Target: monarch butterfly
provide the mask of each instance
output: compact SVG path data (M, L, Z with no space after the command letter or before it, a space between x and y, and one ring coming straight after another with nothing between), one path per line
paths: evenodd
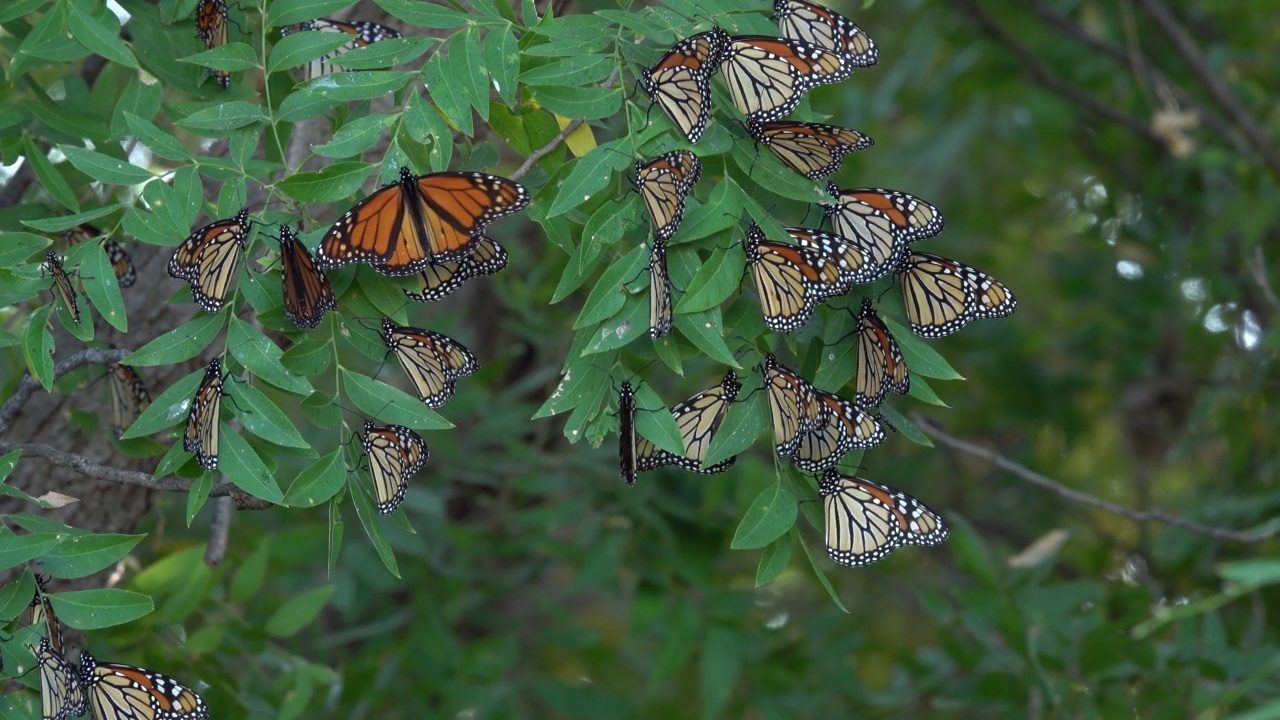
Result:
M639 439L634 426L636 407L634 391L629 381L623 381L620 388L618 412L619 416L619 443L620 475L629 487L636 484L638 469L638 447Z
M824 253L808 248L768 241L760 227L753 222L747 231L745 247L748 264L753 267L755 284L766 326L775 331L790 332L804 325L822 300L847 291L847 285L836 262Z
M483 235L469 254L456 261L429 264L419 275L420 288L416 293L405 288L404 293L409 299L419 302L429 302L442 299L464 284L467 280L484 275L495 274L507 266L508 256L504 248L491 238Z
M684 150L674 150L647 162L639 161L635 164L636 176L633 185L643 199L651 220L655 236L662 241L668 240L674 235L682 220L685 207L685 198L700 178L702 166L698 158L691 152Z
M945 541L950 532L941 517L918 500L900 491L860 478L844 475L833 469L828 469L819 482L819 490L824 502L825 518L825 542L829 556L837 563L848 566L866 565L881 559L894 550L905 545L933 546Z
M336 310L338 306L331 286L327 277L316 269L311 255L286 224L282 226L279 238L283 269L283 293L285 314L291 322L301 328L313 328L318 327L326 311Z
M301 31L314 31L334 33L345 33L351 36L350 41L312 61L303 67L304 81L342 70L329 63L333 58L346 52L364 47L382 40L401 37L400 33L393 29L380 24L364 21L345 21L323 18L302 22L296 30ZM280 29L282 37L290 34L292 29L286 26Z
M843 55L804 41L762 36L735 36L730 39L720 68L735 106L751 121L765 122L781 119L795 110L804 93L818 86L838 82L850 76L855 66Z
M671 288L666 259L665 241L655 236L652 241L648 268L650 273L650 338L655 339L671 332L673 326Z
M52 649L60 655L64 649L62 627L53 610L52 604L47 592L46 582L47 578L37 573L34 577L37 587L29 606L32 610L31 615L31 626L38 626L42 624L46 626L46 636Z
M885 264L893 266L899 263L907 244L939 234L944 228L942 215L936 207L914 196L899 191L873 188L861 188L841 190L833 183L829 183L826 190L838 202L823 205L824 211L832 220L835 234L850 238L859 238L877 248L876 257L886 257Z
M438 408L447 403L454 393L456 380L476 372L479 368L478 362L469 350L461 344L442 334L418 328L398 326L385 317L381 323L384 342L408 375L419 397L428 407Z
M399 182L375 191L341 217L323 238L316 255L316 267L330 269L355 262L369 263L379 273L390 276L410 275L422 272L432 263L443 263L463 259L473 251L487 225L496 219L518 212L528 205L529 197L524 187L506 178L475 172L443 172L415 177L409 168L401 167Z
M222 308L230 292L232 282L236 276L240 258L245 246L245 240L251 229L247 209L242 209L233 218L216 221L195 231L177 247L167 267L169 276L186 281L190 285L194 301L207 312L216 312Z
M820 472L835 465L844 455L854 449L864 449L876 446L883 442L886 435L877 417L868 414L855 404L829 393L815 389L813 391L821 405L825 406L824 421L816 430L801 434L796 451L792 458L797 466L809 472Z
M729 43L729 35L719 27L697 34L676 43L653 67L642 69L642 86L647 95L658 104L680 131L693 143L698 142L706 130L711 101L710 82L712 75L719 66Z
M671 412L683 437L684 455L677 455L661 449L645 438L637 436L635 444L636 467L640 473L671 465L677 465L686 470L703 474L719 474L731 467L737 459L735 455L705 468L702 467L713 437L721 426L741 387L733 370L728 370L718 385L691 397L675 406Z
M815 180L819 180L836 171L847 154L871 147L875 144L871 138L855 130L827 124L783 121L766 122L748 121L745 126L748 134L757 142L765 146L786 165L795 171Z
M795 455L805 435L821 428L826 421L827 405L819 400L817 390L791 370L779 364L771 352L766 357L763 372L777 454L784 457L791 457Z
M871 66L878 62L878 52L872 40L853 22L823 6L803 0L774 0L774 17L785 37L809 42L829 50L843 53L848 61L859 67Z
M877 266L869 261L872 253L865 243L819 230L799 227L789 227L785 230L799 246L816 252L834 262L838 269L840 280L839 286L831 289L830 294L843 294L851 290L854 284L866 284L874 282L887 274L893 268Z
M364 424L365 435L362 444L369 461L375 499L379 513L388 514L394 511L404 499L409 479L424 467L429 457L429 452L424 440L415 432L405 427L397 425L378 426L367 419Z
M53 279L52 291L56 300L61 300L77 326L81 324L81 314L78 305L77 294L63 265L62 258L55 253L51 251L46 254L46 265Z
M204 44L207 51L227 44L228 40L227 20L227 8L225 0L200 0L195 17L196 35ZM208 68L207 73L216 79L219 86L224 90L229 89L230 83L229 71Z
M917 252L909 255L899 269L903 296L911 329L918 335L928 338L939 338L958 331L974 319L1005 317L1013 313L1017 306L1017 300L1009 288L993 277L962 263L935 255Z
M219 360L215 356L206 367L204 375L193 399L185 430L183 444L184 450L193 453L196 457L200 466L207 470L217 469L218 459L219 433L221 399L224 394L222 388L226 376L222 373Z
M855 383L857 402L866 406L878 406L883 402L888 392L903 394L909 393L910 381L905 361L896 341L876 312L870 300L864 299L857 320L857 348L858 356Z
M143 668L122 664L99 662L88 652L82 652L79 659L80 681L94 720L208 720L208 709L201 697L189 688L165 675Z
M108 237L103 237L102 246L108 257L120 288L126 288L132 286L137 280L136 270L130 255L123 248L120 244ZM87 224L81 224L62 232L62 237L72 245L102 236L102 232L94 226Z
M37 648L30 648L37 660L40 678L42 715L43 720L64 720L68 717L83 715L87 709L86 699L81 680L72 664L65 660L60 651L53 647L49 637L42 637Z
M109 384L111 399L113 425L116 437L121 436L151 403L151 397L138 373L131 367L118 363L113 363L108 366Z

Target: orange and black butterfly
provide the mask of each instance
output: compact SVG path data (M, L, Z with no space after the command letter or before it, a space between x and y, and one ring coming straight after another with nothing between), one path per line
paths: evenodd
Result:
M842 474L834 469L828 469L819 482L819 491L823 499L825 520L825 543L829 556L837 563L848 566L861 566L880 560L894 550L905 545L933 546L945 541L949 535L949 528L938 514L910 495L864 479Z
M864 299L857 320L857 369L855 383L858 403L867 406L879 406L889 392L904 394L909 393L910 379L905 361L897 343L884 323L876 313L870 300Z
M123 664L99 662L89 652L82 652L79 659L79 677L89 709L94 720L207 720L210 712L201 697L189 688L170 677L144 668Z
M635 421L636 405L634 391L629 381L623 381L619 393L618 413L619 417L619 447L620 475L629 486L635 485L639 469L638 465L637 446L640 439L635 429Z
M214 222L195 231L177 247L167 267L169 276L188 281L195 302L208 313L217 312L225 304L238 270L240 257L245 248L245 241L251 229L247 209L243 209L232 218Z
M108 365L109 386L111 401L113 426L117 438L122 435L151 403L151 397L141 378L133 368L117 362Z
M736 460L735 455L703 468L703 464L713 438L723 423L741 387L733 370L728 370L719 385L691 397L675 406L671 411L683 438L684 452L681 456L659 448L655 444L632 431L635 441L634 447L635 469L639 472L645 472L669 465L677 465L686 470L702 474L719 474L730 468Z
M375 500L379 513L388 514L395 510L405 497L409 479L424 467L429 457L429 452L424 440L412 430L398 425L377 426L371 421L366 420L364 424L365 435L362 444L370 463L370 472L373 484Z
M439 300L447 296L460 287L468 280L479 276L495 274L505 268L508 262L508 254L502 246L490 237L482 236L470 253L458 260L429 264L419 275L419 289L415 292L405 288L404 293L409 299L419 302L430 302Z
M671 332L673 325L673 313L671 293L671 285L667 266L665 241L656 237L651 241L648 269L650 274L650 338L656 339Z
M71 316L75 324L79 326L81 322L81 313L78 305L77 294L64 267L62 257L51 251L46 253L46 266L53 279L52 291L56 299L62 302Z
M335 57L349 51L366 47L370 44L392 38L398 38L402 35L393 29L377 23L362 21L345 21L323 18L306 21L298 25L297 31L313 31L335 33L344 33L352 37L350 41L307 64L303 69L304 79L309 80L323 75L342 71L329 62ZM279 29L282 36L289 35L292 29L286 26Z
M440 333L418 328L398 326L386 317L382 323L382 335L385 343L407 374L418 396L430 408L441 408L453 396L456 381L477 371L480 366L473 354L462 344Z
M908 319L913 332L925 338L938 338L956 332L975 319L1006 317L1016 311L1017 301L1011 290L997 279L973 267L960 262L932 254L916 252L907 256L898 270Z
M872 147L875 141L856 130L827 124L788 121L759 122L750 120L746 125L747 132L755 141L765 146L786 165L797 172L817 181L836 171L847 154Z
M831 219L833 232L859 244L872 263L886 273L898 267L906 254L908 244L939 234L944 228L943 216L935 206L915 196L898 191L875 188L858 188L841 190L833 183L829 183L826 190L837 202L822 206L826 215Z
M315 268L312 257L301 241L297 239L288 225L283 225L279 239L283 268L283 293L285 315L299 328L313 328L318 327L326 311L336 310L338 306L331 286L326 276Z
M191 408L185 429L183 443L184 450L194 454L200 466L207 470L216 470L218 463L221 400L223 396L223 384L226 377L222 372L219 360L215 357L209 363L191 404Z
M794 331L807 322L819 303L828 298L848 291L848 285L835 259L816 249L769 241L757 224L752 223L747 230L745 248L748 264L753 268L756 288L766 326L770 329L781 332Z
M819 391L793 371L779 364L774 355L769 353L763 367L764 382L776 444L776 451L779 456L790 457L795 455L804 435L819 430L827 420L828 407L818 396Z
M878 62L878 52L872 40L853 22L823 6L804 0L774 0L774 17L785 37L808 42L828 50L843 53L851 64L861 67L871 66Z
M95 238L102 237L102 246L107 254L120 289L132 286L136 281L137 277L135 267L130 256L119 243L104 235L98 228L88 224L81 224L62 232L62 236L71 246Z
M719 66L728 47L729 37L724 30L717 28L710 31L697 34L676 43L653 67L642 69L642 88L658 105L692 144L698 142L706 130L711 103L710 79Z
M890 272L893 267L877 265L873 261L874 249L855 239L846 238L829 232L803 227L789 227L785 230L799 246L813 251L835 263L840 275L840 284L828 291L832 294L845 294L856 284L866 284L874 282Z
M228 24L226 0L200 0L196 10L195 21L197 36L204 44L207 51L228 44ZM224 89L229 89L230 83L229 71L208 68L208 74L216 79L219 86Z
M830 393L813 388L813 392L820 406L824 407L821 424L815 430L800 434L796 452L790 456L797 466L808 472L820 472L836 465L842 456L855 449L866 449L881 444L887 436L878 417L871 415L853 403Z
M638 161L635 166L636 175L633 185L642 198L650 217L655 237L663 241L670 240L677 230L683 218L686 197L700 178L702 166L698 158L688 150L674 150L649 161Z
M399 276L421 273L431 264L457 261L469 255L480 241L486 226L495 220L522 210L529 204L529 196L524 187L508 179L482 173L466 172L447 172L416 176L407 168L401 168L400 181L376 191L343 215L321 240L316 256L316 266L322 269L330 269L357 262L367 263L382 275Z
M766 122L783 119L797 108L804 94L815 87L844 80L852 74L855 64L842 53L824 49L809 42L766 36L731 36L720 70L734 104L748 121Z

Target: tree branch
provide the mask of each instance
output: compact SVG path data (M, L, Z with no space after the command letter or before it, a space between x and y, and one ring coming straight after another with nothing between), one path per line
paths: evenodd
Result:
M1144 11L1164 33L1214 100L1218 104L1267 164L1276 177L1280 179L1280 153L1229 87L1209 64L1193 38L1179 23L1170 10L1158 0L1136 0Z
M1259 542L1280 535L1280 522L1271 521L1256 529L1248 531L1241 531L1204 525L1160 510L1137 510L1112 503L1066 486L981 446L964 441L947 434L931 420L915 414L912 419L926 435L955 450L984 459L1030 483L1049 490L1064 498L1138 522L1160 522L1182 528L1191 532L1216 539L1248 543Z
M230 497L221 497L214 502L212 519L210 526L210 537L204 558L205 563L211 567L216 567L225 559L229 538L229 530L232 514L232 501Z
M129 355L132 351L124 349L87 349L75 354L55 365L53 378L55 381L67 373L87 364L108 364L120 361ZM41 383L28 373L20 382L13 396L0 407L0 436L8 431L12 419L36 390L42 388Z
M584 120L576 119L571 122L545 145L532 153L518 169L509 176L512 180L518 180L530 171L534 164L553 151L566 140L568 136L584 124ZM619 68L615 67L609 76L598 87L606 87L612 85L618 78L620 74Z
M1019 59L1024 67L1039 84L1106 120L1122 126L1134 134L1165 150L1164 144L1141 119L1131 116L1100 100L1079 88L1057 77L1037 55L1021 44L978 4L977 0L957 0L957 4L966 9L970 17L982 27L984 31L1009 48Z

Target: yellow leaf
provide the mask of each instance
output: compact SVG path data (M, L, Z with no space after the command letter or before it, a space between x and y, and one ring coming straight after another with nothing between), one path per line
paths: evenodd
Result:
M578 157L582 157L595 148L597 144L589 124L584 122L580 125L567 136L565 142L573 154ZM558 125L563 131L572 121L559 115L555 115Z

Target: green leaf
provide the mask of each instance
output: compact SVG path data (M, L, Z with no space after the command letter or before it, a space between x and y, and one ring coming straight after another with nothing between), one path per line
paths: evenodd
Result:
M293 636L306 626L314 621L336 590L336 585L325 585L290 598L269 617L264 628L269 636L280 638Z
M200 369L179 380L153 399L151 403L120 438L124 440L148 436L185 420L189 413L192 400L204 374L204 370Z
M702 717L706 719L715 718L722 713L730 698L734 695L736 682L740 672L743 650L740 646L738 635L726 629L718 627L710 627L703 643L700 670L700 694L702 702Z
M256 53L252 47L242 42L231 42L186 57L178 58L179 61L214 69L230 72L238 72L259 67Z
M121 332L128 332L127 315L117 278L105 249L101 245L97 245L83 257L80 268L85 292L90 301L108 323Z
M472 131L473 125L469 94L461 79L454 77L454 71L445 67L446 60L442 54L438 53L428 59L421 71L422 79L426 84L432 100L454 127L469 135Z
M559 86L576 87L589 83L594 83L605 80L618 63L613 57L589 55L587 56L571 56L536 67L519 75L519 81L531 86Z
M622 141L613 141L598 146L574 163L568 175L560 185L558 194L547 213L548 219L580 207L596 193L609 184L615 171L625 169L630 165L629 156L619 153L618 146Z
M491 81L504 103L509 106L514 106L516 99L517 82L516 76L520 68L520 61L518 43L510 27L491 29L484 42L485 61L491 76Z
M163 84L145 74L132 74L116 101L112 114L110 129L113 137L125 136L128 125L125 113L131 113L140 118L149 121L158 114L163 98Z
M926 435L912 422L893 407L888 405L882 405L879 409L879 413L892 424L897 431L910 440L925 447L935 447L930 438Z
M6 528L0 535L0 567L8 568L21 565L41 555L61 543L68 535L61 533L31 533L18 536Z
M312 146L312 152L327 157L356 157L378 141L382 130L393 125L396 120L393 116L377 114L353 120L339 129L328 143Z
M48 158L46 153L40 149L31 137L25 136L23 140L25 155L42 187L49 192L50 196L62 206L76 212L81 209L76 195L64 177L57 170Z
M6 481L18 463L22 454L22 450L16 450L0 457L0 483Z
M21 232L7 232L0 235L0 268L15 267L51 246L48 238L42 236Z
M336 162L316 172L296 173L278 183L276 187L287 196L296 200L312 202L335 202L346 199L355 193L365 181L376 165L356 161Z
M649 321L648 298L636 295L627 297L623 309L613 317L601 323L582 354L592 354L606 352L626 346L644 335L648 334Z
M351 71L326 75L313 81L307 87L307 91L331 99L346 102L379 98L400 90L418 74L406 71L389 71Z
M213 476L209 473L201 473L199 477L195 478L188 490L187 497L186 517L187 527L190 528L196 517L208 499L213 485Z
M5 23L22 17L36 10L47 3L47 0L14 0L6 4L0 9L0 23Z
M272 474L258 454L241 435L233 432L227 432L225 426L220 433L219 470L238 487L251 495L278 505L284 498Z
M648 264L649 251L644 245L638 245L620 260L613 263L603 273L588 297L578 318L573 325L574 330L597 324L614 315L623 307L627 297L626 289L624 283L633 280L642 274L647 275L643 268Z
M346 469L342 455L343 450L340 448L320 458L299 474L287 492L283 504L290 507L314 507L330 499L340 490L346 478Z
M797 512L797 503L788 485L780 478L757 496L740 523L730 544L731 549L751 549L763 547L785 534L795 523Z
M358 516L379 557L392 575L397 578L401 578L395 556L386 538L379 521L368 491L364 488L353 485L350 493ZM351 483L356 483L362 475L358 473L352 476Z
M1268 558L1257 558L1253 559L1222 563L1217 569L1217 573L1225 580L1233 584L1249 588L1256 588L1280 583L1280 559Z
M574 119L594 120L611 116L617 113L621 105L622 93L618 88L579 87L575 88L546 86L531 91L531 95L545 108L561 116Z
M817 558L808 543L804 542L804 539L797 537L796 540L801 547L809 561L820 583L826 590L838 608L845 613L849 613L849 611L844 605L821 567Z
M114 588L60 592L50 596L59 619L68 626L83 631L100 629L125 624L150 614L155 609L150 595Z
M107 60L137 70L138 65L131 50L120 38L118 23L113 30L100 22L91 14L73 10L67 14L67 23L71 35L87 49ZM115 22L115 16L108 14L111 20Z
M237 414L245 429L262 439L280 446L293 448L310 449L310 445L302 437L293 423L278 406L252 385L246 383L235 386L235 400L248 412Z
M267 66L268 73L273 73L303 65L332 52L339 47L350 42L350 36L343 33L305 31L295 32L283 37L270 50Z
M58 148L66 156L73 166L90 177L105 184L120 185L137 185L150 180L154 177L149 171L131 164L125 160L115 158L96 151L64 144L59 144Z
M254 599L260 591L267 574L268 561L270 557L271 547L270 536L266 536L258 543L250 553L240 564L233 575L229 590L230 599L237 602L248 602Z
M191 162L193 158L189 151L176 138L162 130L148 120L126 110L123 115L130 132L151 151L160 156L170 160Z
M334 349L329 340L325 340L315 337L308 337L286 350L280 359L280 365L293 374L303 376L312 376L317 375L327 370L333 359Z
M30 574L22 572L0 589L0 618L7 622L17 617L27 610L36 590L36 586Z
M470 79L464 91L470 105L475 108L482 120L488 121L489 99L488 70L485 66L485 59L480 47L478 29L472 27L455 36L451 43L448 61L452 69L455 81L459 78Z
M432 29L447 29L466 25L469 21L468 16L448 7L431 3L424 3L413 0L375 0L376 4L393 16L413 26Z
M720 309L716 307L702 312L675 315L673 319L677 329L699 349L712 359L735 368L741 367L725 343L722 336L723 326Z
M322 17L355 4L355 0L275 0L269 6L269 23L271 27L279 27L298 23Z
M455 427L451 423L417 399L398 389L343 368L341 372L343 389L346 395L359 410L383 422L402 425L413 429L440 430Z
M284 352L260 331L237 317L232 317L227 336L227 346L232 356L242 363L254 376L284 391L299 395L309 395L316 391L306 378L290 373L280 362Z
M175 124L193 130L207 130L229 132L240 127L263 122L266 118L260 106L244 101L225 101L195 112L179 120Z
M719 306L739 289L746 260L738 249L722 249L718 248L713 251L709 260L703 264L676 305L676 311L680 313L690 313L708 310Z
M759 588L775 580L785 569L792 555L793 543L790 533L779 538L765 548L758 565L755 586Z
M295 122L315 118L328 112L342 103L339 101L304 88L289 95L282 101L275 115L276 122Z
M332 64L347 69L359 70L366 69L382 69L411 62L419 57L433 46L439 43L439 39L427 37L404 37L386 39L341 54L331 60Z
M68 579L84 577L114 564L126 555L145 535L88 534L68 538L41 556L41 566L43 571L57 578Z
M683 437L673 416L663 405L662 401L648 384L640 384L636 390L637 410L635 421L636 432L662 449L681 457L685 451Z
M183 325L158 337L132 353L124 362L129 366L142 367L175 364L193 358L208 347L221 329L226 319L226 313L199 314Z
M28 318L24 326L22 347L28 370L35 379L39 381L46 391L52 391L54 363L53 359L54 345L53 337L48 327L49 317L53 310L53 305L45 305L34 311ZM0 567L8 567L11 565L0 565Z
M943 380L964 380L963 376L953 369L947 360L915 334L892 318L881 316L900 348L906 361L911 374Z
M949 407L936 393L925 379L920 376L912 377L908 396L918 399L929 404L941 407Z

